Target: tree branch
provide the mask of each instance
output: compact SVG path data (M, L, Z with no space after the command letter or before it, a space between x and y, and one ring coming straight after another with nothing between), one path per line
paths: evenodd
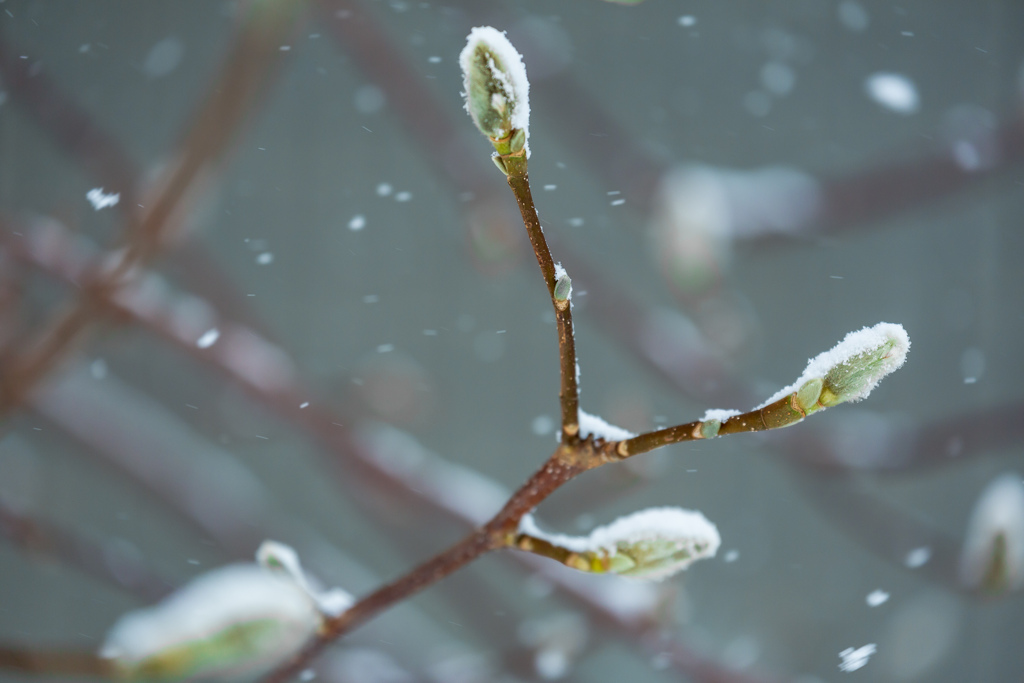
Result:
M43 650L16 647L7 645L0 645L0 669L19 671L38 675L65 676L82 676L115 679L115 673L108 660L103 660L92 652L78 651Z
M576 372L577 365L570 300L556 297L556 270L539 220L530 189L525 151L515 153L505 153L502 158L508 171L507 181L514 194L554 308L559 345L560 369L560 396L563 439L574 440L579 432L579 399Z

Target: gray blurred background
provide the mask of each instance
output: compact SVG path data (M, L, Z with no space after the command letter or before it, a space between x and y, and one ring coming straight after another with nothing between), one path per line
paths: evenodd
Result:
M853 330L882 321L903 323L914 342L907 363L862 404L840 407L783 432L671 447L575 480L539 508L542 524L579 534L636 509L661 504L698 509L718 525L724 542L718 556L637 597L620 619L594 606L623 589L612 579L573 595L569 574L495 553L350 635L315 664L319 681L841 681L1021 681L1024 604L1016 591L982 591L959 569L970 518L990 480L1023 470L1024 133L1024 4L1015 1L651 0L629 7L592 0L523 2L326 0L299 5L295 16L243 2L1 1L0 142L0 359L9 379L38 333L78 297L100 250L117 249L141 225L160 231L151 257L121 294L117 310L102 306L0 424L0 644L94 650L116 617L211 567L251 555L264 537L290 543L322 581L362 595L461 537L469 511L501 504L491 486L434 459L460 465L511 491L545 460L556 443L558 368L553 315L509 191L463 109L457 56L471 27L487 23L505 31L523 54L531 84L531 183L551 249L573 277L582 408L635 431L698 419L707 407L748 409L800 375L806 361ZM145 217L175 176L187 184L165 221ZM841 672L839 652L873 643L878 651L859 672ZM119 205L96 211L85 194L95 187L122 194ZM890 598L872 607L866 597L878 589ZM3 681L40 680L5 671Z

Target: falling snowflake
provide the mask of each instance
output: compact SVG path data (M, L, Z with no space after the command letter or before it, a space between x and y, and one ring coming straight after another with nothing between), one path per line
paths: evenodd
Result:
M861 668L867 664L870 657L876 652L877 648L876 643L868 644L856 649L852 648L848 648L840 652L839 655L842 660L839 665L839 669L844 672L852 672Z

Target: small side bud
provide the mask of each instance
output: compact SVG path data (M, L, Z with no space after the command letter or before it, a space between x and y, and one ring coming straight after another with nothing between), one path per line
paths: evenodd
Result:
M525 149L529 156L529 86L522 58L503 33L491 27L477 27L472 29L459 58L462 74L466 109L478 129L493 142L504 141L513 153Z
M706 439L717 438L721 426L721 422L715 418L710 420L706 420L700 423L700 437Z
M556 301L567 301L571 298L572 288L572 283L570 278L567 274L563 274L560 278L557 279L554 290L554 297Z
M824 384L822 379L816 378L804 383L796 393L796 401L800 408L807 414L819 409L818 401Z
M508 170L505 163L503 158L495 152L491 154L491 159L494 164L503 174L508 175Z
M964 543L960 564L960 576L964 584L973 589L980 589L990 593L1000 593L1006 590L1018 590L1024 583L1024 487L1018 474L1005 474L992 481L981 494L972 514Z
M510 145L511 153L516 153L521 151L524 149L526 142L526 132L522 129L515 129L510 140Z

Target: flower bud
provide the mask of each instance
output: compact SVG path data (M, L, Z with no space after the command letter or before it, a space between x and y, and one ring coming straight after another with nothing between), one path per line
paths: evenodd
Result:
M491 27L478 27L471 30L459 59L462 69L467 111L478 129L493 141L503 140L511 136L509 152L518 152L525 147L528 157L529 117L529 86L522 58L503 33Z
M189 678L231 677L256 674L269 670L292 656L316 633L322 622L321 614L304 589L287 577L274 574L255 564L235 564L216 569L198 577L155 606L131 612L121 617L111 629L100 652L101 657L112 660L120 678L131 681L174 681Z
M871 327L848 333L844 339L831 349L809 360L805 370L795 383L780 390L756 409L764 408L796 393L795 404L806 414L845 402L859 401L867 397L880 380L903 365L910 347L909 337L901 324L879 323Z
M556 280L554 291L554 299L557 301L566 301L571 298L572 284L570 277L566 274L564 274Z
M699 512L670 507L646 509L620 518L608 526L595 529L590 538L596 545L610 551L610 571L625 576L649 580L662 580L686 568L695 561L715 556L720 543L720 537L716 527Z
M607 572L638 579L662 580L686 568L695 561L714 556L721 542L717 528L699 512L670 507L646 509L620 518L611 524L594 529L587 537L577 537L543 532L536 525L531 515L524 516L520 522L518 547L554 558L575 569L600 573Z
M121 617L110 630L100 652L102 658L111 660L119 678L131 681L174 681L197 678L251 677L272 669L296 654L317 632L324 623L324 615L336 616L352 604L352 597L339 589L321 593L314 590L302 570L296 552L288 546L266 540L257 553L258 564L233 564L202 574L155 606L131 612Z
M904 362L909 345L909 339L901 326L892 325L886 326L878 325L873 328L861 330L873 333L854 340L866 348L850 355L833 366L823 378L824 382L819 401L824 407L830 407L843 402L860 400L866 397L882 378L901 366ZM843 343L849 341L857 332L849 334Z
M1019 589L1024 583L1024 487L1018 474L1004 474L990 483L981 494L973 511L964 543L960 564L960 576L966 586L992 593Z

